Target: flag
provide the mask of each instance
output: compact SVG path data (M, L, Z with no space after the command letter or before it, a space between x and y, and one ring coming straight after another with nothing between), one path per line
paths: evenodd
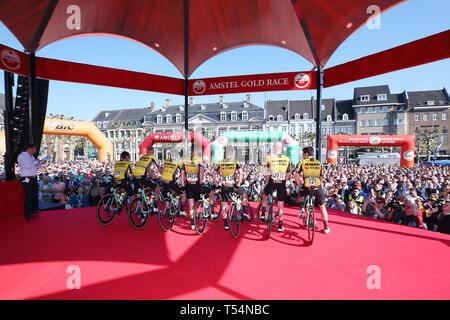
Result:
M437 157L441 147L443 143L441 142L437 147L433 156L433 158L435 161Z

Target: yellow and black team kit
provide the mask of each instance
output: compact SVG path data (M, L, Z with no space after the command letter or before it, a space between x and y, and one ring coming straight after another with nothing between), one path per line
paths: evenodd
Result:
M286 195L286 174L290 173L290 169L291 163L288 157L284 155L274 155L267 158L267 168L270 169L270 178L263 191L265 195L269 195L277 189L277 201L285 201Z
M130 162L128 161L117 161L115 162L114 171L114 182L116 186L120 186L124 188L129 196L130 194L131 196L132 192L131 181L130 180L132 172L132 166Z
M136 181L139 185L149 187L153 189L157 187L156 183L148 179L147 178L147 173L151 166L154 164L156 165L156 156L154 155L143 155L139 160L133 170L132 173L136 180Z
M185 172L186 184L186 198L191 199L200 200L201 188L199 178L200 180L200 168L203 167L202 162L202 158L198 157L188 157L183 160L182 166L181 170Z
M180 188L176 182L177 178L177 177L180 173L181 169L181 164L178 162L171 159L166 159L164 162L162 176L163 185L162 183L162 189L164 193L165 194L173 190L177 193L179 193L181 189Z
M237 186L238 173L240 168L239 162L235 159L224 159L217 163L216 172L221 174L222 178L221 198L224 203L232 200L230 196L230 192L234 191ZM245 190L242 188L240 188L236 191L241 194L245 193Z
M315 197L316 204L321 205L325 204L325 194L321 188L322 166L321 162L313 158L309 158L302 161L297 165L296 170L299 174L303 174L303 178L304 182L302 187L300 190L300 195L303 196L310 195Z

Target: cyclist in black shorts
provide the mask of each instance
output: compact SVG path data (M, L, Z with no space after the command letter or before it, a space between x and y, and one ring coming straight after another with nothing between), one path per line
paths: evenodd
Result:
M285 231L282 224L283 216L284 202L286 198L286 181L290 179L291 164L289 158L282 154L282 143L277 141L274 145L274 155L267 158L267 166L266 179L267 183L263 191L262 200L262 213L260 218L264 220L267 206L267 197L277 189L278 213L279 222L278 231L279 232Z
M134 196L133 193L131 178L132 169L130 160L130 154L125 151L120 154L120 161L115 161L114 172L114 183L116 188L124 188L128 196L132 200Z
M312 147L305 147L303 150L303 160L297 165L294 176L296 182L299 187L302 186L299 191L299 196L304 197L308 195L315 197L315 205L318 205L321 211L322 218L324 225L324 231L327 235L330 231L328 224L328 216L325 204L325 195L321 186L321 182L323 178L321 162L313 158L314 150ZM301 174L303 178L301 182L300 178ZM302 212L299 217L302 218Z

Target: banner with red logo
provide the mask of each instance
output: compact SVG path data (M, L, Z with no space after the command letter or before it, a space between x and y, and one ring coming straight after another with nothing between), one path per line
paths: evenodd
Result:
M308 90L317 88L316 71L309 71L307 72L300 72L278 73L251 75L209 78L189 80L189 96L225 94L248 92L275 91L294 90Z
M411 167L414 166L415 139L415 135L341 135L328 135L327 138L327 157L326 155L327 162L335 164L337 163L338 153L338 146L355 146L359 147L363 146L374 147L401 147L401 153L400 162L401 166Z
M0 69L7 71L25 76L29 76L29 58L27 54L22 52L0 44Z

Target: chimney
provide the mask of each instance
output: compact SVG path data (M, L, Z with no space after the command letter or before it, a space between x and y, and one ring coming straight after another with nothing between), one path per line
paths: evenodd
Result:
M156 110L156 103L155 102L151 102L150 111L153 112Z
M251 103L251 94L246 94L246 101L247 103Z
M195 103L195 98L194 97L190 97L190 100L189 105L194 105Z
M171 104L171 99L166 99L166 107L169 107Z
M224 96L219 96L219 102L220 104L224 104Z

